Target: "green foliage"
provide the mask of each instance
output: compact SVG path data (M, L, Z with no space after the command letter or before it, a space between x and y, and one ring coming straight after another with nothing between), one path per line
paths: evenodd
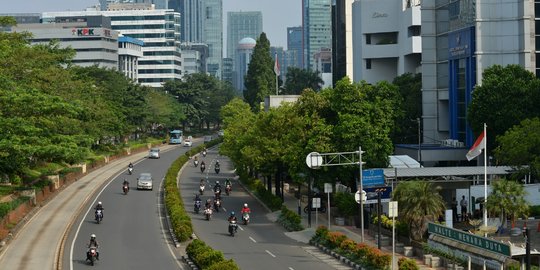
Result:
M278 197L274 195L261 184L257 186L255 194L265 205L273 211L276 211L282 208L282 203L281 198Z
M283 226L283 227L289 231L300 231L304 229L304 228L301 223L301 216L300 216L296 213L290 210L286 207L282 205L281 210L277 222Z
M514 126L507 130L504 134L497 137L497 141L499 145L495 150L495 156L498 162L501 164L513 166L521 170L521 174L532 174L534 178L540 176L540 135L540 118L535 117L531 119L525 119L518 125ZM515 177L519 179L523 177Z
M397 220L395 220L395 228L398 235L407 236L409 236L409 227L407 223ZM392 230L392 219L387 217L386 215L381 215L381 226L387 229ZM373 217L373 224L378 224L378 216L374 216L376 217Z
M540 205L533 205L535 206L530 206L529 209L529 216L532 217L540 217Z
M0 203L0 219L2 219L11 211L15 209L20 205L27 202L27 201L31 198L22 196L23 197L17 197L16 199L9 202Z
M395 143L408 143L406 144L418 143L418 126L417 119L420 119L422 115L422 94L421 90L422 86L421 77L421 73L415 74L407 73L397 77L393 80L393 84L397 86L402 100L401 105L396 110L396 117L392 134L392 141Z
M472 100L468 107L467 118L473 131L477 135L481 133L483 129L483 124L486 123L489 130L487 133L487 149L495 149L495 138L527 118L540 117L540 108L538 105L540 102L540 80L531 72L518 65L509 65L505 67L494 65L484 71L483 78L481 85L476 86L472 94Z
M244 97L245 101L249 104L252 110L256 112L260 111L260 103L263 102L265 97L275 92L276 87L275 76L273 69L274 62L270 54L270 42L267 38L266 34L263 32L258 38L249 63L247 74L244 81L245 86Z
M289 67L287 70L285 88L282 94L291 95L299 95L306 89L310 89L315 91L319 91L324 82L320 77L319 73L315 71L297 68L295 67Z
M231 259L230 260L226 260L220 261L211 265L208 269L209 270L220 270L224 269L231 270L238 270L240 269L236 263Z
M353 194L349 193L342 192L338 192L334 194L333 193L334 199L334 203L337 207L340 214L344 216L352 216L358 213L358 205L355 200Z
M200 269L240 269L233 260L225 260L222 252L214 250L208 246L202 241L198 239L194 239L186 248L186 253L194 262Z
M403 257L398 259L398 270L418 270L420 269L416 262L416 260Z
M488 196L486 205L488 212L494 215L498 215L501 220L506 220L509 216L513 222L518 218L528 216L529 205L525 199L526 192L522 184L512 180L500 179L491 183L492 191L490 195Z

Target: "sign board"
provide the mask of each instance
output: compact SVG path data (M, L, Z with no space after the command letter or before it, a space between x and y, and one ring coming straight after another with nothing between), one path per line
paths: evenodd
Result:
M306 157L306 163L308 167L312 169L316 169L320 167L321 166L323 162L323 158L322 157L319 153L315 152L310 152Z
M390 201L389 204L389 213L388 217L393 218L398 216L398 202L396 201Z
M321 206L321 198L313 198L312 201L312 208L320 208Z
M389 187L376 187L364 188L364 192L365 190L367 194L367 199L364 204L376 204L377 202L377 190L381 190L381 202L384 203L390 202L391 199L392 187L388 186Z
M324 193L332 193L332 184L330 183L325 183L324 186Z
M362 170L362 183L363 187L379 186L383 186L384 184L384 173L383 169L369 169L367 170Z
M355 200L359 205L360 203L360 190L355 193ZM365 203L366 202L367 194L363 189L362 191L362 201Z
M462 243L485 250L491 252L499 254L504 256L511 257L510 246L501 242L493 240L456 229L450 228L440 225L433 223L428 223L428 233L435 234Z

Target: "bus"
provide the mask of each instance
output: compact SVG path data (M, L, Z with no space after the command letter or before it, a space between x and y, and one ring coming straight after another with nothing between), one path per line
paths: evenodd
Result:
M174 130L169 133L169 144L181 144L183 141L183 132L180 130Z

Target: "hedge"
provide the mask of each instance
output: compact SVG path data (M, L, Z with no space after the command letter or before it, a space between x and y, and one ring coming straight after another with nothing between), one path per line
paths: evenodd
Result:
M186 248L186 253L200 269L214 269L216 270L221 269L234 270L239 269L236 263L232 260L225 260L222 252L214 250L209 246L201 240L195 238Z
M279 216L277 220L277 222L283 226L283 227L289 231L299 231L304 230L304 228L301 223L301 217L296 213L290 210L286 207L282 206L280 215Z

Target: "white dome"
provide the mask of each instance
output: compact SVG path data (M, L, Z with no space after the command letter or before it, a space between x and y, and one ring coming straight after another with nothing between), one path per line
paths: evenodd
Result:
M246 37L242 39L238 42L238 48L241 49L251 49L255 47L256 43L256 42L253 38L247 37Z

